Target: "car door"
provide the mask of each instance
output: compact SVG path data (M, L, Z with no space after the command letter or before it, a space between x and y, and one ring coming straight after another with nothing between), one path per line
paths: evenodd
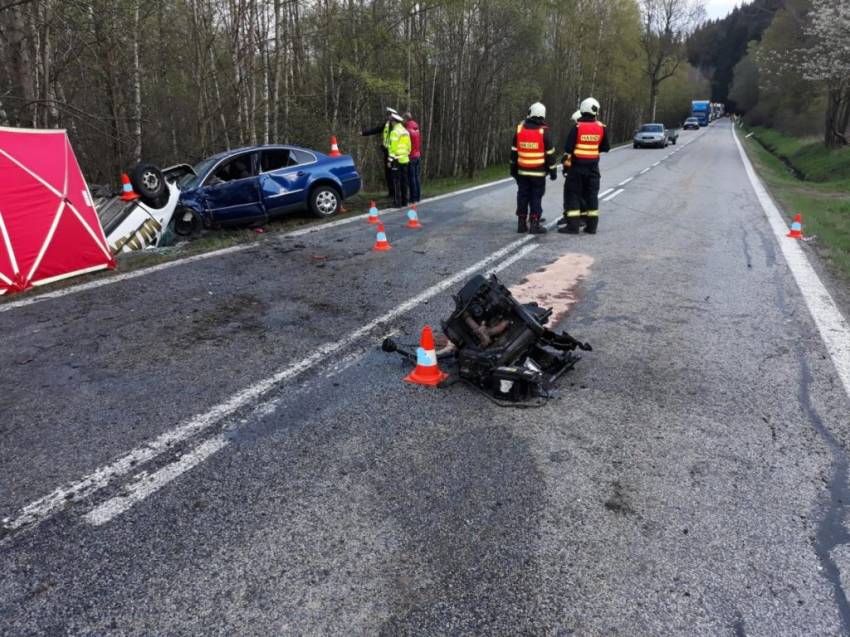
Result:
M273 214L306 206L310 176L310 165L317 163L315 155L304 150L287 147L274 147L260 150L260 162L261 172L259 178L260 190L263 202L269 214Z
M205 205L209 211L213 223L221 225L252 222L265 219L266 214L260 196L257 174L257 152L254 151L233 156L221 161L205 179L202 189Z

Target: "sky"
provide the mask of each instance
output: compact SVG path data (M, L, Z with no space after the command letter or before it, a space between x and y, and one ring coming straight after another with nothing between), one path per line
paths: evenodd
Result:
M736 5L741 3L737 0L706 0L705 5L708 18L713 19L725 17Z

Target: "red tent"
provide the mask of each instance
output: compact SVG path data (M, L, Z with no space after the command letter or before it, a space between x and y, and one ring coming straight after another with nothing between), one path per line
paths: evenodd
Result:
M89 191L65 131L0 128L0 294L24 290L30 287L115 265Z

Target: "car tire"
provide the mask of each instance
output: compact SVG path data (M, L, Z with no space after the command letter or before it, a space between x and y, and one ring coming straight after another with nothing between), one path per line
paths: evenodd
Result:
M675 145L676 145L677 141L677 138L675 138L672 140L672 144Z
M639 147L640 146L636 143L634 143L633 146L634 149L638 149Z
M129 177L134 190L139 196L142 202L147 205L154 208L158 208L165 204L163 200L167 193L167 189L164 178L161 171L155 166L151 164L140 163L131 170Z
M327 218L336 214L339 210L341 206L341 198L339 193L334 187L327 185L320 185L312 190L309 197L309 208L311 213L315 216L321 218Z
M197 233L201 227L201 221L194 211L188 208L178 208L173 215L173 226L175 234L182 237L188 237Z

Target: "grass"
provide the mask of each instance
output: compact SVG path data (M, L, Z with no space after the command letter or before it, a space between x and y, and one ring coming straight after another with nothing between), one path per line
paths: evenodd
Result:
M118 265L115 272L127 272L154 265L249 242L259 242L269 235L284 233L301 227L324 223L306 213L288 215L265 225L261 232L254 228L219 229L205 232L189 241L184 241L172 247L121 254L117 258ZM422 200L468 187L510 177L507 164L492 166L477 173L473 178L457 177L423 180L422 187ZM392 201L386 197L386 193L384 189L378 192L363 191L345 201L344 211L330 220L348 217L367 212L371 201L375 200L379 209L392 208ZM61 281L38 289L42 290L63 288L105 276L102 271ZM11 301L18 297L14 294L0 296L0 303ZM30 290L30 295L36 291Z
M798 213L802 214L804 235L814 237L812 244L830 267L846 282L850 282L850 148L828 150L817 140L810 138L793 138L769 129L755 128L752 138L741 136L748 153L763 181L789 218ZM797 171L797 175L789 168L788 163Z

